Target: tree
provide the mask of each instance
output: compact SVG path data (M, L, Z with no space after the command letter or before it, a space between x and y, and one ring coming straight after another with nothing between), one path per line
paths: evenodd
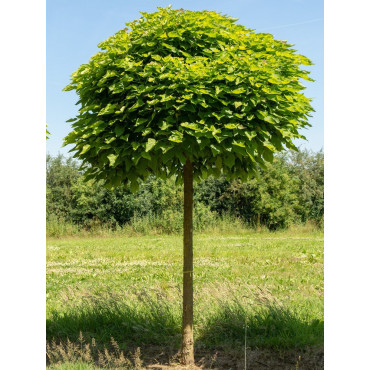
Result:
M309 99L299 92L304 88L299 79L310 80L308 71L301 70L299 66L312 64L306 57L296 54L288 43L274 39L272 35L253 31L235 23L236 19L214 12L176 10L169 8L160 8L154 13L143 13L141 18L127 24L127 27L98 45L102 49L73 73L71 82L64 90L76 90L81 107L77 116L71 119L73 130L65 139L65 144L72 144L75 156L81 159L88 179L103 180L108 187L127 186L134 192L138 189L140 181L153 174L159 177L177 176L177 183L184 183L184 251L183 298L182 363L193 364L193 286L192 231L193 181L223 172L228 179L239 178L246 179L267 161L273 161L273 153L295 147L291 140L304 137L297 130L308 125L308 116L312 110Z
M52 157L48 154L46 158L46 195L47 205L46 212L48 217L52 215L65 219L71 220L71 214L74 208L74 202L73 185L78 180L81 175L78 171L78 163L71 158L65 159L60 153L57 157Z
M259 179L256 178L243 182L239 180L233 180L230 185L220 197L220 201L227 205L228 211L245 220L249 223L258 227L262 225L266 226L271 230L275 230L281 228L285 228L298 221L298 216L296 212L299 202L299 182L296 176L292 176L286 158L276 155L274 159L273 163L267 163L266 168L260 170Z
M302 223L312 219L318 226L323 226L324 210L324 156L322 150L315 153L310 152L306 150L296 152L292 152L289 157L292 177L296 177L299 183L299 189L298 193L299 201L299 206L296 212L300 215Z

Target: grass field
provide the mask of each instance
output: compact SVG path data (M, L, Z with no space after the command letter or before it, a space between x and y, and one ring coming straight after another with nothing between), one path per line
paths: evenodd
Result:
M182 255L182 236L147 235L130 237L47 239L47 324L48 360L51 368L70 369L94 369L94 366L124 368L150 368L149 363L169 364L176 361L176 353L180 344L181 322ZM245 230L232 233L198 234L194 236L194 245L195 347L197 364L207 368L244 368L245 339L248 357L253 369L266 368L280 359L287 366L275 368L310 369L320 368L323 337L323 232L295 228L284 232L258 232Z

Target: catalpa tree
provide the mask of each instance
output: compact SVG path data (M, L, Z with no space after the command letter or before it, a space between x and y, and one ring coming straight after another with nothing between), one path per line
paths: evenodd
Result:
M75 157L81 158L87 179L102 180L108 187L127 186L133 191L151 174L164 178L174 175L184 186L184 254L183 289L182 363L189 364L194 363L193 344L193 260L192 237L193 182L211 175L218 176L222 171L229 179L238 178L244 179L255 174L258 167L273 159L273 154L286 148L294 149L293 139L304 137L297 130L309 125L308 118L312 109L309 99L301 93L304 88L299 79L310 80L308 73L299 66L312 64L307 58L296 53L288 43L274 39L272 35L253 31L235 23L236 19L209 11L187 11L160 7L156 13L143 13L141 18L130 23L123 29L99 45L101 50L72 74L72 81L64 90L75 90L79 97L80 110L77 116L71 119L73 130L65 139L65 144L72 144Z

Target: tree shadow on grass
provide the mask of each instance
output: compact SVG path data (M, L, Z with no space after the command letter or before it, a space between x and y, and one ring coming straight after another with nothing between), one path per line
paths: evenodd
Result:
M272 368L296 365L296 361L301 361L299 369L320 369L323 357L321 348L318 355L308 354L307 348L323 347L323 321L313 320L307 316L271 303L258 306L253 311L236 299L215 304L206 312L198 312L195 321L195 336L196 362L206 368L244 368L244 343L246 338L248 353L249 368L257 369L266 365ZM168 364L177 360L177 355L181 340L181 307L179 302L162 297L154 297L144 294L137 302L119 299L86 299L83 303L65 310L63 314L55 312L47 319L47 343L64 343L83 343L91 343L97 351L92 353L95 363L105 348L118 356L120 350L132 354L137 347L141 348L141 360L146 366L153 363ZM67 344L61 352L60 359L69 361L83 359L83 357L63 357L68 348ZM79 351L72 348L73 356ZM114 366L112 361L109 366Z
M101 345L110 345L112 337L121 346L140 346L148 344L166 344L180 341L181 320L178 314L178 307L164 299L156 299L143 293L136 302L111 298L91 297L82 303L70 307L62 313L54 311L47 320L47 340L66 340L77 341L81 332L87 340L93 338Z
M222 303L215 314L209 317L206 324L201 329L198 335L198 341L206 345L214 347L220 344L233 346L238 345L242 345L246 342L247 346L253 348L274 348L278 349L301 348L308 346L322 345L324 337L324 324L322 320L314 319L310 318L307 314L298 312L294 310L285 308L281 305L277 304L271 304L261 305L251 310L236 300L226 303Z
M324 363L323 343L324 339L324 324L322 320L310 318L307 314L290 309L285 308L277 302L271 302L255 307L251 310L248 306L244 305L236 298L227 302L220 302L216 312L209 316L205 325L200 328L197 337L198 348L212 348L217 355L212 357L206 355L202 361L206 367L215 364L217 368L242 369L246 368L251 369L291 369L295 368L311 370L323 369ZM246 354L246 364L244 358Z

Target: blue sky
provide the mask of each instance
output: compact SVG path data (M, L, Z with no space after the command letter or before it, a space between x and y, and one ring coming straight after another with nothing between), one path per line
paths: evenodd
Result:
M156 10L157 5L163 7L172 4L173 8L183 8L189 10L214 10L239 19L239 23L258 32L269 32L279 39L294 44L294 49L311 59L314 64L310 69L314 83L303 81L306 87L305 95L314 99L312 105L316 111L310 120L312 127L302 131L309 141L296 141L297 146L317 151L324 146L324 73L324 9L323 0L204 0L200 1L188 0L171 1L149 0L47 0L46 35L47 71L46 69L47 119L48 127L51 135L47 143L47 152L53 155L60 153L66 154L70 148L62 148L63 137L71 130L70 124L65 121L76 115L78 108L75 104L78 100L75 92L62 92L63 87L69 83L70 75L82 64L98 51L97 44L106 39L119 30L125 27L125 23L140 17L139 11L151 12Z

